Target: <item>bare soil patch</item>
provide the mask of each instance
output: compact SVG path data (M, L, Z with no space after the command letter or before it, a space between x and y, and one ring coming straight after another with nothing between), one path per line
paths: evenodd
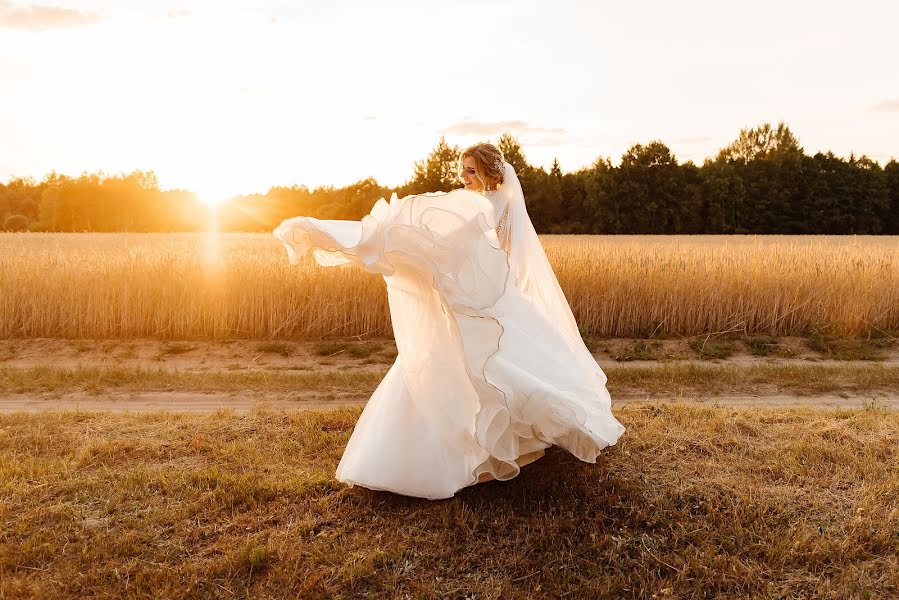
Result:
M137 413L165 410L191 413L231 410L244 414L262 407L287 410L312 410L364 405L379 379L396 357L395 343L388 339L340 339L315 342L234 340L214 341L0 339L0 368L19 370L17 383L8 383L0 392L0 412L63 410L102 411ZM709 358L707 340L694 338L663 340L616 339L588 341L599 364L610 375L609 386L615 403L670 401L737 406L897 407L899 394L896 378L899 367L899 349L883 342L879 360L838 360L819 350L822 342L800 338L756 339L752 343L726 339L728 358ZM830 372L806 371L810 366L833 367ZM46 367L70 372L37 374ZM766 342L771 347L758 354L758 343ZM880 378L873 385L867 379Z

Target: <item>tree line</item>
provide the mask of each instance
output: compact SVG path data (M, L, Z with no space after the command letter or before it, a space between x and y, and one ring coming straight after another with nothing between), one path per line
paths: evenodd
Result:
M736 140L700 165L679 161L663 142L656 140L630 147L615 166L607 156L576 172L563 173L557 159L549 170L529 164L519 140L507 132L500 137L497 145L519 174L531 218L539 233L642 234L899 234L899 163L894 159L882 167L867 156L842 158L830 152L807 155L786 123L742 129ZM125 175L84 174L77 178L52 173L39 183L20 177L0 185L0 229L18 231L195 231L207 228L207 208L194 193L186 190L161 190L153 172L138 171ZM411 178L398 188L384 187L371 177L344 187L275 186L264 193L236 196L218 208L219 229L227 231L270 231L283 219L301 214L326 219L362 219L378 198L461 188L457 170L460 147L448 145L443 136L427 157L414 163Z

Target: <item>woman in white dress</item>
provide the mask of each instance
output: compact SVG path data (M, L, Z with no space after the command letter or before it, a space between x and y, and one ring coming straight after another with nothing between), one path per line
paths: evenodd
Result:
M283 221L273 232L286 248L291 265L310 252L321 266L354 265L384 277L398 356L366 404L336 470L336 479L347 484L431 499L449 498L463 488L489 479L508 480L518 475L522 466L543 456L545 448L557 444L583 461L594 463L602 448L615 444L625 429L611 413L611 398L605 386L607 378L584 344L574 318L527 213L517 173L493 144L478 144L465 150L459 160L464 189L381 199L361 221L327 220L299 216Z

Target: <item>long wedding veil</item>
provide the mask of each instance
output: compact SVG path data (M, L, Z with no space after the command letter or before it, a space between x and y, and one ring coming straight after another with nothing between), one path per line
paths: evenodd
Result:
M522 187L513 166L505 161L504 166L504 182L497 188L495 210L497 215L501 214L507 204L509 208L507 219L510 239L510 267L517 281L517 286L523 293L537 308L546 319L560 328L569 344L574 349L583 348L583 341L569 304L560 286L539 239L526 209Z

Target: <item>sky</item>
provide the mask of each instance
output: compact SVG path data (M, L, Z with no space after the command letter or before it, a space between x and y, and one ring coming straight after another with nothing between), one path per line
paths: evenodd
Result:
M741 128L785 121L808 153L831 150L839 156L866 155L882 164L899 157L899 34L899 1L725 1L643 2L488 0L249 1L0 0L0 183L21 175L40 180L51 171L76 176L86 171L113 174L152 169L163 189L186 188L210 198L266 191L273 185L345 185L372 176L387 187L402 184L442 136L460 148L479 141L495 142L507 130L519 140L530 163L548 168L557 157L564 171L574 171L607 156L615 165L631 145L661 139L679 160L700 163L736 138Z

